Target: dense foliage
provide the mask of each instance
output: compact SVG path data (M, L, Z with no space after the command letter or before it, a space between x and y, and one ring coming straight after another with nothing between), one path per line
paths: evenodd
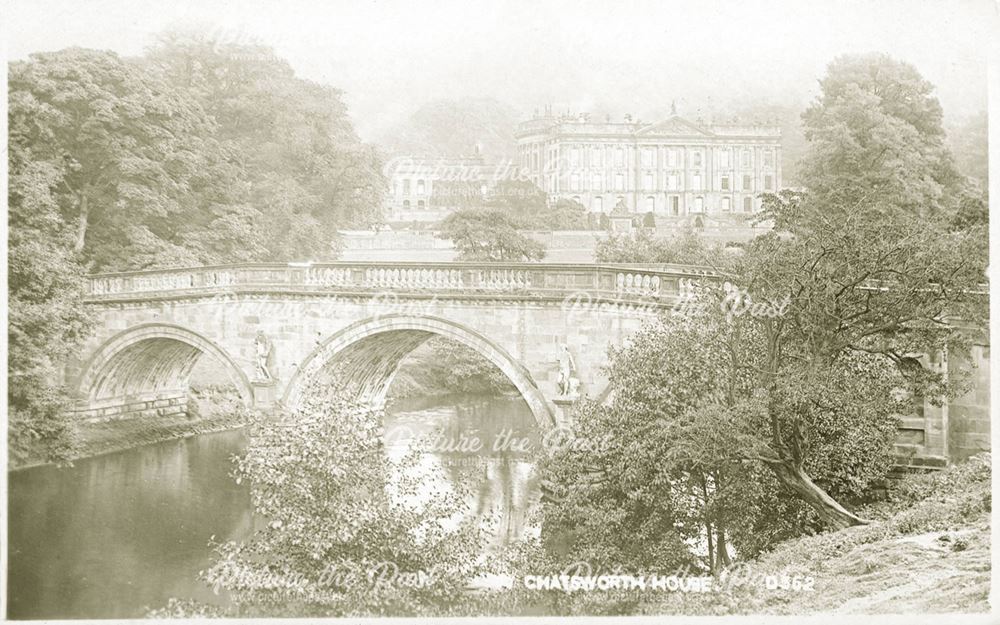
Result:
M442 221L437 236L453 241L459 260L498 262L516 262L541 260L545 255L544 246L519 231L520 222L508 213L500 209L492 208L480 208L454 212Z
M590 228L587 209L581 204L572 200L560 199L549 203L546 193L531 182L517 179L500 181L490 190L486 199L485 206L498 210L508 215L519 224L521 228L531 230L585 230Z
M515 132L519 117L518 112L508 105L492 98L461 98L453 100L439 99L424 103L403 123L390 129L379 143L394 153L421 156L443 156L447 157L481 155L488 163L505 163L513 160L517 153Z
M430 491L420 477L413 454L391 463L386 461L381 415L340 396L316 389L300 410L280 420L266 419L252 425L247 453L238 460L237 479L249 481L254 511L268 521L246 541L218 545L219 560L203 574L207 583L233 593L233 616L346 616L400 614L448 614L461 612L466 583L483 569L477 559L485 544L486 531L475 520L453 528L450 519L467 505L462 489Z
M631 234L612 235L599 241L595 249L595 261L609 263L665 263L702 265L720 267L728 261L726 254L720 245L709 242L692 230L685 229L670 237L657 237L646 228L634 230Z
M62 417L67 400L50 382L58 376L58 369L89 330L88 317L80 301L83 289L82 269L72 249L73 231L62 218L55 190L60 176L58 170L47 163L30 162L24 149L12 141L9 164L8 237L8 447L12 466L29 460L66 459L74 449L72 431Z
M366 227L381 220L382 200L386 184L375 148L358 141L339 90L296 77L289 63L262 44L226 42L194 33L165 33L147 55L148 64L160 72L169 83L193 97L218 124L217 138L227 150L230 166L239 170L243 186L241 200L253 209L253 234L259 248L256 257L265 260L333 260L338 253L337 228Z
M67 456L71 446L70 433L61 416L67 401L59 369L88 331L81 299L85 272L260 260L334 259L338 253L337 228L378 221L384 184L380 163L371 147L358 142L338 91L295 77L289 65L263 45L227 43L200 34L167 34L145 57L125 60L112 52L76 48L37 54L9 64L9 220L10 376L8 402L12 409L10 448L13 458Z
M496 395L516 392L516 388L498 368L473 349L444 337L433 336L401 362L390 391L392 397L430 396L454 393Z

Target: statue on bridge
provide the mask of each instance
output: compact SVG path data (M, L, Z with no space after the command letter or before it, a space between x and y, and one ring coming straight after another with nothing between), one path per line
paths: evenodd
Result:
M575 363L569 350L567 345L563 344L558 358L559 366L559 377L558 382L560 395L567 396L578 393L579 381L573 374L575 371Z
M271 381L273 377L268 365L268 361L272 350L272 344L262 330L259 330L254 341L256 359L257 373L260 380L267 381Z

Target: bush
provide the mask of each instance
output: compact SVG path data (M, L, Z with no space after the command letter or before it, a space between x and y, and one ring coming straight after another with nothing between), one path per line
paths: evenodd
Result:
M245 543L230 542L217 546L218 561L202 575L207 584L230 591L235 613L244 616L327 616L461 614L468 582L484 569L477 561L488 536L477 520L449 528L447 520L467 506L463 490L429 492L427 484L419 482L415 455L392 467L383 450L381 415L322 389L313 389L301 410L280 419L264 418L251 424L246 455L237 460L236 481L249 480L254 511L267 522ZM430 583L417 583L400 575L421 572L430 577Z

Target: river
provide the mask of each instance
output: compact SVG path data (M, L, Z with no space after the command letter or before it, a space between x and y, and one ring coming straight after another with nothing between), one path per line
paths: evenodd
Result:
M243 431L235 430L157 444L82 460L67 468L42 466L9 474L9 544L8 619L127 618L143 616L148 608L162 607L171 596L224 604L225 596L215 596L198 578L198 572L212 563L211 541L239 540L251 534L254 522L247 485L237 485L230 475L233 455L242 452L248 440ZM479 451L438 447L422 456L421 466L449 483L465 478L473 479L472 509L482 515L499 509L501 520L494 542L506 543L533 530L526 513L537 502L538 488L531 476L531 465L522 454L493 451L493 442L498 436L513 438L537 436L529 407L520 399L470 397L403 401L393 405L386 417L386 431L396 434L387 446L389 457L407 449L409 436L439 428L448 440L479 438L484 444Z

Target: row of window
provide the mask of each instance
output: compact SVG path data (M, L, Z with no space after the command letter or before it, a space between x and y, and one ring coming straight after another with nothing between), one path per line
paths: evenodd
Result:
M425 181L421 179L417 179L415 185L416 191L416 195L426 195ZM411 179L402 179L402 195L411 195Z
M667 201L667 210L670 215L680 215L680 196L668 196ZM705 209L705 198L701 196L695 196L690 212L695 213L702 213ZM656 212L656 197L647 195L642 208L643 212ZM596 195L591 202L591 212L604 212L604 198ZM753 196L744 196L742 200L743 213L753 213ZM722 212L732 212L731 198L723 196L720 207ZM621 203L625 199L620 196L616 198L615 204ZM580 197L572 197L575 202L582 203Z
M715 150L719 155L719 167L724 168L732 168L734 160L732 147ZM581 166L587 148L573 147L568 149L570 166L577 167ZM652 147L644 147L639 150L642 167L653 167L656 148ZM683 149L668 148L666 152L666 167L676 167L683 157ZM589 148L590 155L589 166L603 166L605 149L601 147ZM751 168L753 164L753 150L746 148L738 149L740 168ZM612 150L613 166L625 167L626 155L624 147L619 147ZM767 168L774 167L775 153L773 149L764 149L763 154L763 166ZM704 155L701 150L691 151L691 166L696 167L702 167ZM538 169L538 160L539 154L537 150L532 150L530 156L530 166L534 169ZM554 160L556 151L550 148L549 153L550 158ZM524 157L524 165L528 166L528 157Z
M647 173L642 178L642 190L651 191L656 191L656 177L651 173ZM625 191L626 180L624 174L618 173L613 176L611 190L620 191ZM589 190L596 191L601 191L604 184L604 175L593 173ZM580 191L584 190L582 186L583 179L580 174L570 174L570 191ZM680 177L676 174L671 174L666 177L666 190L679 190ZM733 191L731 177L723 174L720 178L720 191ZM702 190L702 177L700 173L693 173L691 177L691 190ZM741 190L753 191L753 179L751 175L743 175ZM764 191L774 191L774 177L768 174L763 177Z

